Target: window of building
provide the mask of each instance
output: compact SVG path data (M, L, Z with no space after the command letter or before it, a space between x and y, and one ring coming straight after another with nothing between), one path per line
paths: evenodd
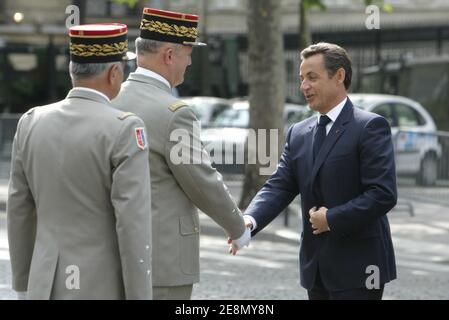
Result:
M12 54L8 54L8 62L10 63L14 70L19 71L30 71L36 68L37 66L37 58L36 54L32 53L10 53Z
M219 0L212 0L210 4L210 9L235 9L241 6L241 5L240 1L236 0L225 0L227 1Z
M124 4L112 2L109 0L86 0L86 14L91 17L121 17L136 16L139 10L138 4L133 7L128 6L125 2Z

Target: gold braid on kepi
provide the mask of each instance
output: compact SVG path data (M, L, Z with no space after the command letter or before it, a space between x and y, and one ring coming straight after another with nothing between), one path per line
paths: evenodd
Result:
M119 43L109 44L93 44L89 45L83 44L70 44L70 50L71 54L76 56L83 57L88 57L95 56L100 57L117 55L121 55L127 52L128 42L127 40Z
M163 23L159 21L150 20L142 19L141 26L140 28L152 32L156 32L161 34L166 35L181 37L187 37L195 40L198 34L197 28L193 27L189 28L184 26L180 26L173 24L171 25L167 23Z
M197 41L198 33L198 22L199 18L197 15L174 12L150 8L144 8L140 28L140 37L146 39L196 46L203 46L207 44Z
M127 28L126 24L112 23L107 23L105 24L93 24L74 26L69 29L70 41L70 53L71 61L78 63L104 63L128 60L129 58L128 51Z

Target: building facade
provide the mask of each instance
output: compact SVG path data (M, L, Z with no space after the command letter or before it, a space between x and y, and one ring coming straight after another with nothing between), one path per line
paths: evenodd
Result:
M248 61L246 51L246 4L247 0L135 0L135 6L130 6L109 0L1 0L0 5L0 81L5 84L0 89L0 105L2 110L20 112L27 108L27 100L42 104L60 97L70 86L67 71L68 60L67 51L67 22L72 22L70 6L76 5L80 10L81 23L104 22L123 22L129 25L130 48L134 45L132 39L138 36L142 7L149 6L200 15L200 37L206 38L210 46L206 50L209 72L205 73L203 63L196 63L204 59L204 53L196 53L185 83L180 89L181 94L191 95L204 94L223 96L246 95L247 89ZM367 30L366 23L369 13L361 0L323 0L326 10L310 9L309 22L313 41L327 41L339 43L347 48L352 56L355 70L354 90L357 90L358 77L364 67L379 63L384 60L401 59L404 55L427 56L449 54L449 0L384 0L393 7L392 13L380 12L379 29ZM301 99L298 87L299 56L298 52L299 0L282 0L282 24L284 32L287 90L286 95L293 102ZM43 100L30 99L32 92ZM7 96L10 92L17 92L14 99Z

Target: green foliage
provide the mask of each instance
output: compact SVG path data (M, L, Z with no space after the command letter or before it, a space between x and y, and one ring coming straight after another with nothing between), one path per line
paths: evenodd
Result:
M109 0L109 1L119 4L127 4L130 8L134 8L135 6L139 1L140 0Z
M393 12L393 6L390 4L384 2L386 1L382 0L364 0L364 2L366 6L371 5L376 5L380 7L384 12L389 13Z
M299 1L303 1L304 7L304 8L309 9L314 8L312 7L317 7L322 11L326 10L327 7L322 3L322 0L301 0Z
M388 13L392 13L393 11L393 6L390 4L383 4L382 7L381 7L384 12Z
M384 12L390 13L393 11L393 7L391 4L387 4L384 0L363 0L365 5L365 6L372 5L376 5L380 7ZM308 10L314 7L317 7L322 11L326 10L327 8L322 1L323 0L301 0L299 1L303 1L304 8Z

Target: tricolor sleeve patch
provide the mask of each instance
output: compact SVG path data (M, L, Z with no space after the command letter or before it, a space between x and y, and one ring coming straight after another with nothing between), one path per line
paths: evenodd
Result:
M141 150L145 150L146 149L148 145L148 141L145 132L145 128L143 127L139 127L135 128L135 136L137 145Z

